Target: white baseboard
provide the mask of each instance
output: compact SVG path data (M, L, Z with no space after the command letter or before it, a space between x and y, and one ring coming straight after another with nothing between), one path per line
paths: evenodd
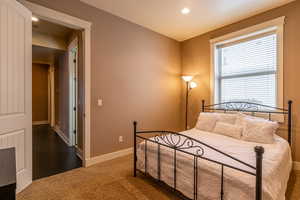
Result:
M61 139L69 146L71 146L71 144L69 140L65 135L62 130L61 130L59 126L55 125L53 129L54 129L54 130L58 135L58 137L59 135Z
M76 151L76 155L83 161L83 151L77 146L75 146Z
M28 169L22 169L24 170L20 170L16 175L17 175L17 184L16 193L18 193L25 189L28 185L29 186L32 182L31 172L28 171Z
M42 125L49 124L49 121L34 121L33 120L32 125Z
M116 158L131 154L133 152L133 148L127 148L129 149L125 149L118 151L102 155L90 158L90 159L85 160L85 167L87 167L96 164L111 160Z
M293 164L293 170L300 170L300 162L294 161Z

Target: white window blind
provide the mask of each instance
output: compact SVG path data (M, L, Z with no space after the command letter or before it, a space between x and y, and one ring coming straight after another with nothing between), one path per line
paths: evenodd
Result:
M217 101L221 102L236 101L248 101L276 107L277 71L277 33L268 33L265 34L227 44L217 46L216 51L217 61L215 78L217 86Z

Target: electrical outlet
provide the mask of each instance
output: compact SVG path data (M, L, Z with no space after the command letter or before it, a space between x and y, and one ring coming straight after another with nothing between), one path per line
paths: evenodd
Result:
M123 141L123 136L119 136L119 142L122 143Z

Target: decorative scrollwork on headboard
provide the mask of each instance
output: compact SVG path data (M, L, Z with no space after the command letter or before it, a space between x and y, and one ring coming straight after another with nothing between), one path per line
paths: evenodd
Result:
M218 107L222 109L223 108L225 110L230 110L242 112L245 111L258 111L260 109L260 105L248 102L226 102L217 106Z
M226 102L210 105L205 105L205 101L203 99L202 102L202 112L209 111L222 111L227 112L225 111L242 112L251 112L252 114L259 113L265 113L269 115L269 121L271 117L271 114L278 114L287 115L288 131L288 141L291 145L292 135L292 102L290 99L288 102L288 108L282 108L265 105L252 102L242 101L238 101Z
M202 101L202 111L209 110L220 110L227 111L246 112L259 112L272 113L287 114L288 109L280 108L267 105L260 104L248 101L238 101L226 102L210 105L204 105L204 101Z
M204 154L204 149L201 145L200 143L199 143L195 140L194 139L181 134L173 133L175 132L170 132L170 134L167 133L169 132L163 132L165 133L161 133L161 135L157 135L154 137L154 141L159 144L164 144L174 149L179 150L188 150L193 154L202 157Z

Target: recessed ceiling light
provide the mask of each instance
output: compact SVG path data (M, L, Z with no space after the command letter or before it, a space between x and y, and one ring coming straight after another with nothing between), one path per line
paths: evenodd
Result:
M37 17L33 16L32 17L32 21L36 22L40 21L39 20Z
M186 7L182 9L181 12L181 13L185 15L190 13L190 9Z

